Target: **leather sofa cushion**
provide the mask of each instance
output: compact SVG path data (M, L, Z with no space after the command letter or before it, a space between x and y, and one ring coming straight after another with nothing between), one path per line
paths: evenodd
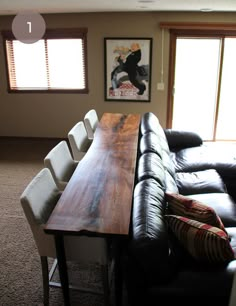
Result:
M226 230L230 239L230 242L231 246L235 253L236 255L236 227L227 227Z
M158 282L163 282L170 278L171 272L168 259L169 250L168 233L165 218L165 194L162 186L152 178L141 181L136 184L134 191L132 219L132 233L131 231L132 238L129 250L131 256L134 260L139 268L138 269L142 271L143 277L147 276L147 281L152 283L152 276L156 282L158 274Z
M143 113L141 120L140 127L141 133L142 135L148 132L156 132L158 130L159 126L159 120L152 112L148 112L144 114Z
M166 172L167 170L174 179L175 177L175 168L171 159L168 153L164 151L162 153L162 161L163 165L166 170Z
M175 167L176 172L191 172L204 170L209 169L215 169L222 176L229 176L236 177L236 150L234 145L217 143L205 143L198 147L191 148L187 148L171 153L171 157Z
M153 133L157 135L162 144L161 144L163 149L169 151L169 148L165 133L162 127L159 122L158 118L152 113L150 112L146 112L142 117L140 126L141 134L142 135L149 133Z
M184 195L204 193L222 193L227 192L225 185L223 181L217 171L213 169L209 169L209 170L198 171L194 172L177 172L175 176L177 186L179 190L179 193Z
M173 176L167 171L165 171L165 191L171 193L177 193L179 192L178 189L176 182Z
M163 159L160 158L158 154L152 153L145 153L141 155L138 161L137 168L137 180L140 181L145 179L152 178L159 182L163 188L165 188L166 191L178 193L178 188L175 181L175 174L172 162L169 157L169 155L165 152L163 152Z
M187 131L181 131L169 129L164 129L164 134L165 132L166 137L170 150L180 149L185 148L200 146L203 142L201 137L196 133Z
M162 147L158 137L155 133L150 132L143 135L140 140L140 153L142 154L150 152L154 153L162 157Z
M218 215L221 219L225 227L236 227L236 205L235 203L229 194L225 193L207 193L205 194L197 194L187 195L187 197L190 197L199 201L213 208Z
M175 305L188 306L229 306L229 300L233 278L236 271L236 260L234 260L225 265L220 265L216 267L208 266L200 264L190 265L183 267L182 265L170 282L166 285L149 287L145 295L146 299L143 305L156 306L158 301L158 306L171 306Z
M206 264L199 263L190 257L182 247L175 258L173 269L173 277L167 284L157 285L159 286L154 285L149 287L145 295L145 305L154 306L156 305L156 301L158 300L158 305L163 306L171 306L180 304L182 306L207 306L211 305L218 306L229 306L229 299L231 292L232 281L236 272L236 260L232 260L231 262L221 265L214 266ZM226 228L226 229L230 238L230 244L235 253L236 247L236 228ZM137 303L137 305L143 305Z
M166 228L164 217L166 207L165 206L165 196L162 185L151 178L142 181L136 184L134 191L133 204L132 222L133 228L133 239L138 242L141 236L145 240L159 239L165 241L166 245L168 245L167 237Z
M154 179L161 184L162 187L166 186L165 185L165 171L162 162L161 158L156 154L154 153L146 153L142 155L139 159L137 167L138 167L137 171L138 181L144 180L145 179L152 178Z
M182 149L176 152L171 154L171 157L175 167L176 172L191 172L204 170L209 169L214 169L215 164L213 160L213 157L209 155L206 151L206 147L205 146L201 146L199 147L198 147Z

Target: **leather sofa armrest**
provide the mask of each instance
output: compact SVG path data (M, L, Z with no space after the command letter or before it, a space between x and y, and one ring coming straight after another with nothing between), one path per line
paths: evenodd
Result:
M202 145L203 141L201 137L196 133L194 132L184 131L169 129L164 129L164 133L165 133L170 150L181 149L190 147L194 147Z

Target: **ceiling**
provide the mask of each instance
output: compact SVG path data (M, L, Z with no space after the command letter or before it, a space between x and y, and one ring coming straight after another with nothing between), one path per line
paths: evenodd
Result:
M218 12L236 12L236 0L0 0L0 15L14 15L21 12L29 12L31 11L43 14L46 13L56 13L91 12L120 12L124 11L129 12L152 11L177 11L198 12L202 10Z

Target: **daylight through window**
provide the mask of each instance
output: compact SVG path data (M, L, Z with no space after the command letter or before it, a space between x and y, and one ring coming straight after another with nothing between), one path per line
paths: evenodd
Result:
M66 33L64 32L60 35L58 29L57 32L53 31L49 32L48 36L32 44L26 44L5 35L5 41L7 64L9 83L9 91L60 91L87 92L86 51L86 33L74 31Z
M200 30L179 29L170 31L170 60L168 103L168 128L192 131L196 132L206 141L236 141L235 101L236 97L235 88L235 77L236 61L235 57L236 47L236 30L218 30L213 31L200 29Z

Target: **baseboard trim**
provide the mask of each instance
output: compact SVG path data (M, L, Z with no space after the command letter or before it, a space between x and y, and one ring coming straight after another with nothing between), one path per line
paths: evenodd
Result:
M14 136L0 136L0 141L3 140L14 140L31 141L59 141L57 142L64 140L68 141L68 139L66 138L46 137L30 137Z

